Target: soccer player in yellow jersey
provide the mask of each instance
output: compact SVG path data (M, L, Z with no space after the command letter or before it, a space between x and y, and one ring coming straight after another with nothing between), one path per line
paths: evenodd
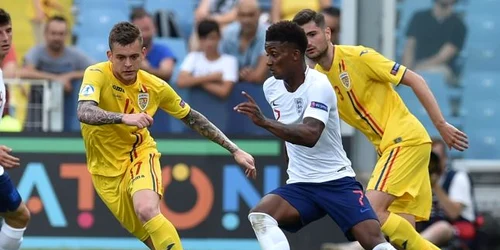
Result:
M145 55L141 33L137 27L127 21L115 25L109 34L109 45L110 49L107 53L109 61L89 66L85 72L79 96L78 117L82 125L82 133L86 149L87 162L94 186L98 194L123 227L144 243L151 249L162 250L181 250L182 248L176 228L160 213L159 205L163 194L159 153L154 140L147 129L153 122L152 117L159 107L164 110L207 138L217 143L232 153L237 163L245 167L247 175L255 178L256 174L253 157L240 149L202 115L184 102L166 82L140 69L141 63Z
M423 78L407 68L384 57L372 49L361 46L334 46L330 41L330 30L325 25L323 15L310 10L303 10L295 16L294 21L304 29L309 41L306 56L318 64L314 68L327 75L337 95L338 107L341 119L365 134L375 147L379 158L367 187L367 196L379 219L383 231L390 239L393 244L404 249L424 250L438 248L420 236L415 229L415 221L428 220L430 215L432 196L429 175L427 168L431 150L431 141L424 127L409 111L391 84L403 84L411 87L427 111L447 145L461 151L468 147L468 142L465 134L446 122L432 94Z

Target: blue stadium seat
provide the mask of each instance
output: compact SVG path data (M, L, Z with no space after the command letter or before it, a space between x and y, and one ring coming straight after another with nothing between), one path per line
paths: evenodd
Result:
M108 43L107 36L81 36L78 40L78 42L76 46L83 51L90 57L96 61L106 61L107 59L106 51L109 49Z
M465 53L466 53L465 68L466 71L500 71L500 45L497 41L499 40L486 40L479 42L480 41L472 42L473 41L467 42L466 50Z
M463 76L463 80L464 90L463 96L464 106L474 105L478 100L494 100L499 99L500 94L500 73L491 71L466 71Z
M89 36L103 36L107 37L110 31L115 24L121 21L128 21L127 13L122 10L111 10L96 9L87 11L81 13L79 19L80 19L79 23L80 27L78 28L80 37Z
M122 9L128 9L129 5L129 0L84 0L82 1L77 1L75 4L77 8L81 11L85 11L89 10L98 9L106 10L107 9L111 10Z
M468 132L469 138L469 148L465 152L465 157L471 159L500 159L500 134L498 129L479 129Z
M495 44L500 38L500 17L498 16L486 13L468 13L465 20L468 28L467 31L468 32L467 37L468 41L472 44L478 42ZM471 5L476 5L475 3Z
M469 97L470 102L464 102L462 115L466 118L463 126L468 133L475 133L478 131L485 129L498 129L500 122L500 100L492 100L484 101L480 99L471 100Z
M500 8L500 1L498 0L474 0L469 3L467 7L467 12L472 13L479 13L479 14L492 11L493 10L499 10Z
M145 7L148 12L153 13L159 10L168 10L174 13L177 22L181 29L183 33L184 38L188 38L190 35L193 27L194 19L194 15L195 7L198 1L192 0L146 0Z

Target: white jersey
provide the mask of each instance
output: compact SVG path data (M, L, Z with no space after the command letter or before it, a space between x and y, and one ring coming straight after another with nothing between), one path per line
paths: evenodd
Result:
M319 120L326 125L318 141L315 146L311 148L286 142L286 146L289 162L287 172L289 176L287 184L300 182L317 183L325 182L338 179L345 177L354 177L355 174L343 148L341 138L339 117L336 98L333 88L325 75L313 69L306 68L306 75L304 83L293 93L287 91L284 81L271 77L267 79L263 86L265 95L267 100L274 112L275 117L277 121L286 124L301 124L304 118L309 117Z
M0 121L3 116L3 114L6 98L6 89L5 84L3 78L3 73L1 69L0 70ZM1 176L4 172L4 170L2 166L0 166L0 174Z

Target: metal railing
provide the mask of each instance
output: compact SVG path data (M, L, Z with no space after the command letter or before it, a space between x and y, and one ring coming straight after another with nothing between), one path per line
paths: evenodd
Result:
M27 103L26 107L12 105L22 102L20 100L16 100L16 96L10 92L9 103L9 110L12 115L18 112L25 114L23 125L23 131L59 132L63 130L64 95L62 83L52 82L47 80L31 79L23 79L15 78L13 79L4 79L7 86L20 86L27 85L29 86L29 90L26 96L27 100L21 100Z

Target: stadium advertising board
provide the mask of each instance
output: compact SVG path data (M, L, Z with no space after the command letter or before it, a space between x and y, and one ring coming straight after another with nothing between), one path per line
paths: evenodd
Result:
M201 139L158 139L158 147L161 153L162 173L165 192L161 210L179 230L185 248L190 250L231 249L249 250L260 249L246 216L250 208L256 205L262 196L285 182L286 176L281 142L276 140L238 140L240 146L255 156L258 169L258 180L250 180L245 177L244 172L225 151L209 141ZM32 220L25 238L24 248L69 248L122 249L144 249L143 244L132 238L118 223L104 205L94 191L90 175L86 168L83 143L79 137L46 138L20 137L3 137L2 144L9 145L22 160L23 167L9 172L32 213ZM333 239L332 233L320 233L321 228L307 233L316 238L323 234L328 239Z

